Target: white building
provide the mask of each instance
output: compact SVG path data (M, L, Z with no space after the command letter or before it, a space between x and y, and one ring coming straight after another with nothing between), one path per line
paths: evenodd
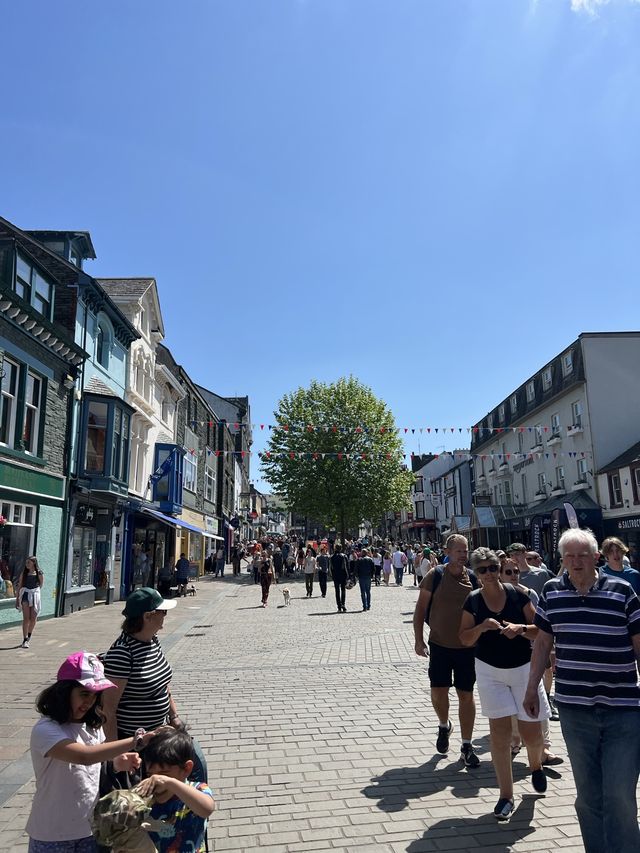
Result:
M425 464L413 471L416 478L411 494L412 510L402 510L400 518L401 537L407 541L440 541L450 530L453 516L460 516L469 511L470 491L468 487L468 477L464 476L463 465L468 467L469 449L459 449L452 452L438 455L427 455Z
M640 441L631 447L598 471L598 489L603 510L604 536L616 536L626 543L630 550L630 561L634 568L640 568Z
M542 541L533 543L549 552L552 545L549 530L551 515L555 509L561 510L560 527L568 524L563 505L566 501L575 507L580 525L593 527L598 534L602 532L601 498L595 473L638 440L637 420L640 415L640 332L584 333L510 394L473 426L471 450L475 457L475 506L484 510L475 514L474 544L504 545L510 541L521 540L531 544L533 519L542 534ZM613 410L624 412L622 417L612 415Z

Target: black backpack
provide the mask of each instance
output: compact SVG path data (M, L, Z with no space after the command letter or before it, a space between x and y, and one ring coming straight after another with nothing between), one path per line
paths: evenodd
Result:
M431 593L431 597L425 616L425 623L429 625L430 614L436 591L442 580L444 573L444 565L439 565L435 567ZM467 570L473 591L479 588L479 583L474 573L468 570Z

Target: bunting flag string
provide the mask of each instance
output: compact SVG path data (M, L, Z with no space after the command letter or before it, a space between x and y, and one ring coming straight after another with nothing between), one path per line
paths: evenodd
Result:
M458 427L409 426L401 427L385 425L370 427L362 425L353 427L336 424L322 425L308 423L296 428L288 424L248 423L241 422L202 420L190 420L190 426L195 429L198 425L211 427L221 424L235 430L246 429L273 432L279 431L298 434L302 433L381 434L393 432L403 435L427 434L432 435L471 434L475 437L483 439L490 436L512 433L536 433L549 439L561 438L563 434L569 436L582 433L583 429L582 424L575 424L562 427L555 425L542 424L499 427L472 426Z
M401 459L411 459L421 457L426 454L414 453L369 453L365 451L346 450L329 452L318 450L296 451L254 451L214 450L206 448L206 455L218 457L228 455L243 459L247 456L257 456L264 460L287 457L291 459L301 458L314 460L323 459ZM588 451L537 451L502 453L472 453L464 451L443 451L431 455L434 459L451 457L459 461L470 461L477 459L508 466L510 461L516 464L531 460L545 458L582 458L591 457L592 453ZM190 448L186 451L194 457L200 452L194 448Z

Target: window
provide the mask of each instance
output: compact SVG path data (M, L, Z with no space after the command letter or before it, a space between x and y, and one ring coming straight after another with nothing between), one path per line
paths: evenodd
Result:
M84 527L76 523L74 527L73 538L73 547L71 573L71 587L89 586L93 581L93 575L96 535L96 530L92 527Z
M185 444L186 454L184 459L183 480L184 488L193 492L197 492L197 469L198 447L198 438L189 428L185 428Z
M581 458L577 460L578 481L586 481L587 479L588 468L587 465L587 458Z
M424 501L415 501L415 514L416 520L420 520L425 518Z
M47 318L51 319L51 309L53 293L53 285L29 262L22 256L17 254L15 290L18 295L31 304L33 308Z
M522 474L521 477L521 497L520 495L522 505L527 503L527 496L528 492L527 485L527 478L526 474Z
M577 401L572 403L571 407L572 411L572 425L575 427L582 428L582 420L583 410L581 401Z
M423 482L423 477L419 475L416 479L415 483L414 492L417 493L422 493L424 489Z
M499 405L498 414L498 419L500 423L504 423L505 417L505 408L504 404Z
M510 407L512 416L516 414L517 412L517 395L515 394L510 397Z
M166 424L170 424L173 412L173 400L170 386L167 384L164 388L164 392L162 402L161 415L162 419Z
M555 468L556 478L556 486L560 489L565 489L565 474L563 466L559 466Z
M623 503L621 485L619 472L608 474L609 485L610 501L612 507L617 506L622 506Z
M632 482L634 499L634 503L640 503L640 466L635 468L631 469Z
M560 418L559 414L552 414L551 420L552 436L560 436L560 431L561 427L560 422Z
M103 323L98 323L96 330L96 360L103 367L108 368L111 344L109 332Z
M211 450L207 449L207 459L205 467L205 481L204 485L205 495L205 499L210 502L215 502L216 495L215 482L216 475L215 466L215 458Z
M0 443L14 448L17 407L18 365L6 359L0 363L0 386L1 391L0 398Z
M519 454L523 454L524 439L524 435L522 432L518 432L518 450Z
M36 517L36 507L8 502L1 502L0 507L0 514L9 521L2 529L2 534L0 538L0 563L3 580L11 580L15 587L26 560L34 551L34 536ZM9 595L6 591L6 585L0 584L0 599L10 598L15 600L15 591Z
M563 376L567 376L571 374L573 370L572 350L563 355L562 360L562 364Z
M88 404L88 413L84 469L87 473L96 474L105 474L105 458L107 427L108 404L90 400Z
M534 428L534 446L538 446L542 445L542 426L538 423Z
M535 384L532 379L526 386L526 396L528 402L533 402L535 398Z
M509 481L505 479L504 486L504 494L505 504L510 505L512 504L512 500L511 485Z
M40 429L41 411L41 380L29 371L27 374L25 390L25 403L23 437L23 444L25 452L36 455L38 452L38 442Z
M487 426L489 430L493 430L494 423L494 419L493 415L489 415L487 419Z
M551 387L552 383L552 367L548 367L543 370L542 375L542 384L543 390L547 390Z
M127 482L127 476L129 460L129 415L118 408L114 406L112 449L111 474L113 478L122 482Z
M546 494L546 474L543 472L538 474L538 491Z
M502 502L499 500L500 492L498 485L494 485L494 505L498 505Z

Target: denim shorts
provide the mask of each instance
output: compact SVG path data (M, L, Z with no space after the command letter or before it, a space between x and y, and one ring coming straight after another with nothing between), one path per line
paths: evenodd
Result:
M62 841L40 841L30 838L29 842L28 853L96 853L97 849L97 845L93 835L82 839Z

